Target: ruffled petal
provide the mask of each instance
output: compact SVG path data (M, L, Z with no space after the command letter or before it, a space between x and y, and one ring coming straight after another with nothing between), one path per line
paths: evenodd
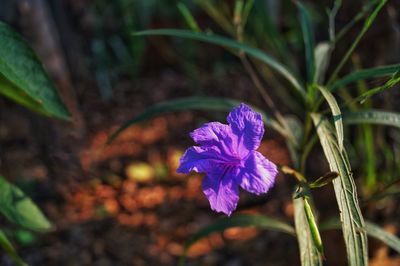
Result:
M230 129L229 126L218 122L211 122L205 124L201 127L197 129L190 133L190 135L195 142L200 145L209 146L213 146L218 145L218 143L224 140L228 137L230 133Z
M220 157L219 152L214 149L205 147L193 146L186 150L186 151L180 159L180 165L177 170L178 173L188 173L194 171L199 173L203 172L207 172L213 168L213 163L220 161Z
M235 180L233 170L228 169L221 167L219 168L214 168L212 172L207 174L204 179L202 185L204 193L208 199L212 210L217 212L221 212L229 216L236 208L239 198L239 189L238 185Z
M264 126L261 114L256 112L252 111L250 107L242 103L239 107L234 108L227 117L227 121L229 122L232 132L239 138L237 149L238 154L242 155L247 155L248 151L256 150L259 146L264 133Z
M239 183L241 187L247 191L258 195L267 192L273 185L275 181L275 178L278 172L277 166L273 163L265 158L262 154L256 151L252 151L244 163L244 167L240 171L237 182Z
M221 161L230 162L234 161L238 161L237 151L236 150L238 139L236 135L232 133L230 126L228 125L217 122L211 122L205 124L201 127L197 129L190 133L190 135L195 142L203 147L208 147L213 149L219 152Z

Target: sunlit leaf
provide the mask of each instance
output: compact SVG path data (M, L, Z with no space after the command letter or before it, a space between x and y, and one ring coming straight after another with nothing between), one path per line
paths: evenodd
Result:
M323 83L325 76L326 71L329 65L331 52L331 45L327 42L323 42L318 44L315 48L314 54L315 60L315 80L317 84L323 84Z
M10 183L0 176L0 186L1 190L0 197L0 212L10 221L16 224L25 228L37 231L46 231L51 229L51 224L32 200L26 195L17 187Z
M390 112L381 110L373 109L363 110L359 111L347 112L343 113L343 124L370 124L385 125L400 128L400 113Z
M19 35L15 31L5 24L0 21L0 71L1 79L6 79L11 85L0 85L0 93L6 96L32 110L46 115L66 119L70 117L69 113L62 102L52 82L46 73L42 65L33 51ZM10 91L11 88L16 91ZM6 82L0 81L3 84Z
M336 130L338 145L339 145L339 149L342 150L343 148L344 135L343 130L343 125L341 111L337 102L333 95L324 87L320 86L318 86L318 90L319 89L326 100L331 110Z
M326 158L328 160L331 171L339 173L339 178L333 179L334 190L341 215L342 229L347 252L348 262L349 265L368 265L368 256L367 239L365 231L365 223L359 206L356 188L352 174L351 167L345 149L340 149L335 132L328 120L324 119L321 115L313 113L312 118Z

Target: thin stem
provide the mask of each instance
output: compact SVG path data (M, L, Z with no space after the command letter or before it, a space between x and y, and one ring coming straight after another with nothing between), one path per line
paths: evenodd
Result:
M290 130L290 128L286 120L276 107L272 99L268 94L265 89L255 70L243 51L239 51L238 55L244 67L248 73L258 91L267 105L270 109L277 120L285 130L287 133L287 137L289 137L296 146L296 141L293 135ZM236 38L239 42L243 42L243 25L240 17L234 21L234 25L236 29Z
M268 94L264 88L261 82L251 64L243 52L239 52L239 56L244 67L250 76L255 86L265 102L272 112L273 114L281 125L290 135L289 137L293 138L290 133L289 125L287 124L286 120L276 107L272 99Z
M332 41L332 42L337 43L351 28L365 16L376 3L378 1L372 1L370 2L364 6L360 13L359 13L347 24L343 27Z
M365 22L363 27L361 31L358 35L355 40L352 44L350 48L340 62L336 68L328 81L328 86L330 85L337 76L342 68L348 60L362 38L369 28L379 12L387 1L388 0L382 0L373 12Z

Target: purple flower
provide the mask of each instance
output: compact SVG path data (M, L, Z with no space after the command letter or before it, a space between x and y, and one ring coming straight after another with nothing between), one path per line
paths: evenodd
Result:
M239 186L247 191L258 195L266 192L271 188L274 183L275 177L278 173L276 165L268 160L260 153L256 151L259 146L264 133L264 127L261 114L254 112L246 105L242 103L231 111L227 118L229 125L224 124L217 122L206 123L201 127L193 131L190 135L195 142L201 146L193 146L186 150L180 161L180 165L176 172L183 173L188 173L192 171L206 174L202 184L203 190L210 203L212 210L230 215L236 208L239 198Z

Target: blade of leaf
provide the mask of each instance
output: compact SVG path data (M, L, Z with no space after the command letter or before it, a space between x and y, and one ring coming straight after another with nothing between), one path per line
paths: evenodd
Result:
M294 228L290 225L283 222L279 220L265 216L257 215L237 215L230 217L224 217L205 227L201 229L197 232L186 242L182 256L180 261L180 265L184 265L184 263L188 249L195 243L201 239L206 237L213 233L223 232L227 229L237 227L252 227L285 233L295 236L295 232Z
M349 112L343 113L343 124L370 124L385 125L400 128L400 113L391 112L373 109L369 109L371 110L366 110Z
M142 122L151 118L157 115L176 111L195 110L207 110L205 111L215 110L228 111L237 106L242 102L228 98L206 97L185 97L187 98L173 99L175 100L165 101L154 105L138 115L128 121L119 128L116 132L111 135L108 142L112 142L117 136L127 128L132 125L136 123ZM263 115L263 119L265 124L270 126L280 133L286 135L285 131L276 121L272 119L264 112L256 108L252 108Z
M31 109L46 115L68 120L70 116L68 111L62 102L52 82L49 78L42 65L37 58L34 52L16 32L4 23L0 22L0 72L8 81L25 93L21 93L17 96L31 98L30 102L36 101L36 105L25 104L29 100L20 99L18 102ZM0 93L4 93L1 89Z
M325 76L326 71L329 65L331 52L331 45L327 42L323 42L318 44L315 48L314 54L315 60L315 82L318 84L323 84Z
M395 73L400 70L400 64L395 64L393 65L389 65L355 71L350 74L349 74L332 84L329 88L330 91L333 91L339 88L346 86L347 84L361 80L372 78L389 76L394 74Z
M0 94L10 99L19 104L44 115L48 115L39 102L35 101L32 97L27 97L26 93L22 90L15 86L10 82L0 73Z
M369 236L381 241L397 252L400 253L400 238L399 238L395 235L385 230L381 227L371 222L367 221L365 221L365 229L366 231ZM320 229L323 230L339 229L341 228L339 219L331 219L321 224Z
M197 23L190 11L183 2L179 2L177 5L177 7L180 12L186 23L192 31L196 32L200 32L201 31L200 28Z
M368 251L364 220L359 206L356 188L352 175L350 164L345 149L340 150L334 131L331 124L319 114L315 113L311 115L326 158L328 160L331 171L339 172L339 178L334 179L333 183L337 201L341 215L342 229L346 246L349 265L368 265Z
M366 221L365 223L367 232L370 236L381 241L393 249L400 253L400 239L396 236L395 235L390 233L379 226L373 223Z
M0 212L10 221L22 227L36 231L48 231L52 227L50 223L40 210L30 198L26 195L17 187L10 183L0 176L0 186L1 190L0 197Z
M303 266L315 266L322 265L321 257L317 247L315 246L305 212L304 206L304 199L300 197L301 198L293 199L294 209L294 214L295 226L299 248L301 264Z
M338 144L341 152L343 149L344 134L343 131L343 125L341 112L338 104L332 93L324 87L320 86L318 86L318 90L319 89L326 100L331 110L333 117L336 130Z
M0 245L6 253L7 253L17 266L27 266L27 265L19 256L11 243L8 239L4 232L1 229L0 231Z
M243 51L249 55L265 63L280 74L290 82L293 86L301 95L305 96L304 89L296 77L290 71L287 67L282 64L272 57L261 50L244 44L231 39L216 35L212 34L201 33L184 30L174 29L156 29L154 30L149 30L133 33L133 34L137 36L154 35L160 35L173 36L183 38L185 38L211 43L225 47L239 50Z
M229 19L228 20L228 16L225 11L226 10L223 6L223 2L219 3L219 6L212 2L214 1L206 0L194 0L194 2L202 8L207 14L209 16L223 29L228 33L233 34L234 32L234 28Z
M354 102L360 101L361 105L363 103L369 98L379 93L392 88L393 87L398 83L400 82L400 70L396 72L395 72L389 80L383 85L369 90L354 99Z
M353 52L364 35L368 30L372 24L379 12L383 7L386 4L387 0L381 0L377 6L373 11L367 18L364 23L363 27L351 46L343 57L333 72L328 82L328 87L329 87L337 76L342 68L350 57Z
M314 40L314 36L310 17L308 12L304 5L299 1L295 1L299 11L299 18L302 30L305 49L306 58L307 74L309 84L313 84L315 81L315 64L314 51L315 47Z

